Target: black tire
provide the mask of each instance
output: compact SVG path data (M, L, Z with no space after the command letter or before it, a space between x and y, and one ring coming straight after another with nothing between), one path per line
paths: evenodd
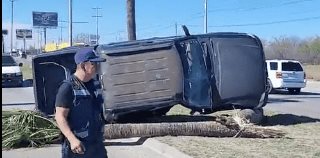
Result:
M267 79L267 92L268 94L272 93L273 89L273 87L272 83L270 79Z
M24 87L23 80L19 81L16 85L16 87Z
M33 85L33 79L27 79L23 81L22 86L25 87L32 87Z
M21 84L18 84L18 87L24 87L23 83L19 83Z
M292 94L299 94L301 92L301 88L288 88L289 93Z
M171 106L163 108L157 110L151 111L153 117L157 117L166 115L166 113L173 107Z

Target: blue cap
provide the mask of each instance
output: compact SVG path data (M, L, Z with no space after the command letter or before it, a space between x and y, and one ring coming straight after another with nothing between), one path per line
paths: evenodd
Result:
M94 62L104 62L107 60L103 58L101 58L95 54L94 49L92 48L86 47L88 48L82 48L77 51L74 57L75 63L78 64L85 62L89 62L87 61Z

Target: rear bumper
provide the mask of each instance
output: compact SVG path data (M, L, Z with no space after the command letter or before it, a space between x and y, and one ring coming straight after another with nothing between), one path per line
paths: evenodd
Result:
M274 85L273 89L274 88L302 88L306 87L306 80L302 82L291 82L283 81L279 84L278 85Z

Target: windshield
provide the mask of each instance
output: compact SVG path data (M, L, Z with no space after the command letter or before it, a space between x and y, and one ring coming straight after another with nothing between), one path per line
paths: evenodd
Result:
M14 60L13 57L9 56L2 56L2 66L17 66L17 64Z
M300 64L295 62L284 62L286 63L282 63L282 71L303 71L303 70Z

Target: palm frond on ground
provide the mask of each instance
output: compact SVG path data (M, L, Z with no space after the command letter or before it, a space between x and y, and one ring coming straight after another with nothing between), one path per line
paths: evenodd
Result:
M2 148L5 149L15 148L22 147L39 147L53 142L59 138L60 132L55 122L52 120L43 116L39 113L34 111L22 110L17 111L2 111Z

